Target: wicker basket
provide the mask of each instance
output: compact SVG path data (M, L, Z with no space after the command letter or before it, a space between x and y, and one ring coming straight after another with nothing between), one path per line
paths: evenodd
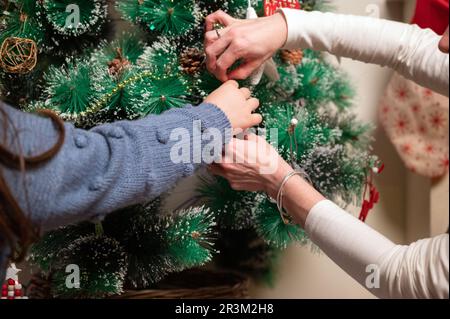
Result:
M186 271L169 277L158 285L156 289L142 290L128 290L122 295L112 297L115 299L244 299L249 297L249 279L240 275L234 273L195 269Z

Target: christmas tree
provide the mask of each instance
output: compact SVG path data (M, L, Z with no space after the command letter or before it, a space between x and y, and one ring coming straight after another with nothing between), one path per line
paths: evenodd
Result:
M132 120L188 104L198 104L221 83L206 71L203 49L203 21L208 14L221 9L236 17L245 18L249 4L255 6L260 17L265 14L266 1L228 0L140 0L95 1L71 0L44 1L17 0L3 2L4 12L0 21L2 52L1 86L3 98L29 112L45 107L54 111L62 118L86 129L102 123L126 119ZM103 297L122 293L124 289L143 289L151 287L170 274L214 261L216 266L271 280L277 257L286 246L293 242L308 243L303 230L282 220L275 204L263 194L233 191L226 180L203 175L194 200L200 207L184 207L175 211L164 211L162 203L164 197L110 214L101 222L67 226L47 234L33 247L31 258L50 279L54 296L66 298ZM345 75L320 53L307 50L282 51L274 57L279 79L263 76L259 84L243 81L260 100L264 121L260 128L270 133L272 128L277 128L279 152L293 164L302 167L315 187L325 195L343 205L360 203L377 161L370 153L369 126L360 123L352 112L352 89ZM68 263L81 266L81 289L68 290L65 285L65 267ZM126 33L113 39L108 31L114 26L107 16L116 10L130 25ZM303 10L324 9L326 2L318 0L302 0L294 3ZM79 9L79 22L69 24L75 11Z

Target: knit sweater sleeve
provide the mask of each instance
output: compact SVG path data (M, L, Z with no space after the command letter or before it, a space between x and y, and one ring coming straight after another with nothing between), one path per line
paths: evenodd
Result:
M124 121L98 126L88 131L79 129L70 124L65 125L66 135L64 144L60 152L51 160L38 168L26 170L25 175L15 170L3 168L3 174L22 208L29 213L31 218L45 229L96 217L127 206L148 201L170 189L179 179L193 174L198 167L213 160L201 152L207 149L220 156L224 144L231 139L231 130L229 120L219 108L210 104L202 104L196 107L188 106L183 108L170 110L159 116L151 116L135 121ZM58 134L51 120L34 115L21 112L4 105L10 123L6 132L9 148L16 152L20 151L27 156L40 154L48 149L56 142Z

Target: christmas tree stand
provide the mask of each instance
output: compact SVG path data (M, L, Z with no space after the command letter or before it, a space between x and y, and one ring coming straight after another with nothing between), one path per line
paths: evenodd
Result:
M226 272L221 272L210 270L194 269L185 271L181 273L170 276L164 280L154 289L142 290L126 290L122 295L111 297L114 299L244 299L249 297L249 279L236 273Z

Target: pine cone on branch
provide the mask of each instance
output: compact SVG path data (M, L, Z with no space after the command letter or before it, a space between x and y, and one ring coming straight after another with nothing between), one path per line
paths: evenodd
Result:
M120 76L124 69L130 66L130 62L123 56L122 51L119 47L117 50L117 57L108 63L109 73L113 76Z
M281 58L284 63L289 63L295 65L300 65L303 59L303 51L300 49L297 50L282 50L280 54L281 54Z
M205 55L203 51L197 48L189 48L181 53L180 60L180 64L183 72L190 75L194 75L198 73L205 65Z

